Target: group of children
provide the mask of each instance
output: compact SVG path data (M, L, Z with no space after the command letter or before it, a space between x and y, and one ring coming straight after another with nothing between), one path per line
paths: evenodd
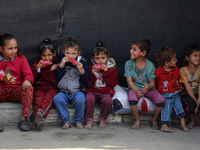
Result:
M38 130L43 130L44 120L47 116L53 104L54 104L61 118L63 124L62 129L68 129L71 125L69 112L67 108L68 103L72 103L75 108L75 115L74 119L76 128L84 128L89 129L93 126L94 112L94 106L97 101L101 104L101 110L99 122L99 128L106 128L106 120L112 108L112 97L115 93L114 88L118 82L116 64L113 58L110 58L107 47L102 42L98 42L92 52L91 66L90 67L81 55L79 42L74 37L69 37L65 43L63 50L63 56L56 61L54 57L56 52L50 39L45 39L40 43L38 51L39 55L31 69L26 59L18 49L16 38L10 34L2 34L0 37L0 71L4 73L0 80L0 102L22 102L22 118L17 127L22 131L29 131L33 129L27 120L32 103L34 107L34 115L33 113L34 123ZM166 47L161 48L156 55L159 66L156 70L152 62L145 57L151 51L151 45L149 39L135 39L132 43L132 48L130 51L130 58L125 65L125 75L129 88L128 95L128 99L135 121L131 128L135 129L139 129L140 121L137 104L139 98L144 96L150 99L156 106L154 116L152 122L152 127L158 130L157 120L161 112L161 131L174 132L169 128L171 117L172 107L180 120L183 131L188 131L194 126L194 114L197 113L200 102L199 89L199 85L200 73L199 69L200 55L200 47L195 44L188 46L183 53L183 63L184 67L181 68L179 74L179 69L176 65L176 52L172 48ZM190 121L188 125L185 124L185 113L182 106L181 96L186 110L189 113ZM85 115L86 121L86 125L82 126L82 120ZM0 131L4 130L4 126L0 126Z

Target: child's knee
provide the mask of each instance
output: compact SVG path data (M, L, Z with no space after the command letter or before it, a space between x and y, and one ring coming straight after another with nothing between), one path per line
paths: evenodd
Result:
M161 102L163 103L158 103L157 102L156 107L164 107L165 103L166 102Z
M137 105L138 103L138 101L131 100L130 102L129 100L129 104L130 106L133 105Z

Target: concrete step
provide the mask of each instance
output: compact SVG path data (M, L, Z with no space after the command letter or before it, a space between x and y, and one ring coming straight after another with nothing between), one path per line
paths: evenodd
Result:
M14 125L18 123L21 119L22 110L22 106L21 103L14 103L8 102L6 103L0 103L0 124L7 125ZM111 112L107 120L108 123L133 123L134 121L132 114L115 114L112 112ZM57 112L55 108L53 107L50 112L48 116L45 120L45 123L48 124L59 124L61 123L61 119ZM142 122L149 123L152 119L153 115L151 114L140 114L141 123ZM101 109L99 105L95 105L94 120L95 123L98 123ZM73 105L71 104L70 104L67 106L70 113L71 119L71 123L74 123L74 118L75 110ZM172 116L172 123L179 123L178 119L174 116ZM197 124L199 124L200 120L199 118L200 114L198 113L196 117L197 118ZM30 116L33 112L33 109L31 107L30 114ZM85 120L85 118L83 121L84 124Z

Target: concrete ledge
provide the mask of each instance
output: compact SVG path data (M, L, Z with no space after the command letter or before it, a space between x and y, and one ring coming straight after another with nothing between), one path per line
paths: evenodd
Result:
M7 103L0 103L0 124L7 125L14 125L18 123L21 119L22 110L22 106L21 103L13 103L9 102ZM111 113L108 117L107 122L110 123L133 123L134 121L133 115L131 114L115 114L111 112ZM61 119L57 112L55 108L53 107L50 112L47 118L45 119L45 123L48 124L61 124ZM152 119L153 115L151 114L140 114L141 123L142 122L149 123ZM94 120L95 123L98 123L100 114L100 109L99 105L95 105ZM67 106L70 114L71 119L71 123L74 123L74 116L75 110L73 105L70 104ZM195 125L200 125L200 113L197 113L195 117L196 121ZM177 116L172 116L172 123L179 123L179 120L175 117ZM30 116L33 112L33 109L31 107L30 114ZM83 120L83 124L85 121L86 120Z

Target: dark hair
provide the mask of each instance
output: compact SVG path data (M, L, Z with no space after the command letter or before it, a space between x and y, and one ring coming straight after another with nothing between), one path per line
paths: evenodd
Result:
M166 61L167 62L171 61L173 55L177 53L176 52L174 49L167 47L161 47L163 48L159 48L161 49L157 52L156 57L157 60L160 65L164 65Z
M144 38L138 38L134 40L133 39L132 44L133 44L137 45L141 51L141 52L146 51L146 55L150 52L151 48L151 44L149 40Z
M200 51L200 46L196 44L194 44L187 46L184 50L182 56L182 60L183 66L187 66L188 65L188 61L184 58L187 56L190 56L193 52Z
M80 50L80 45L78 41L79 40L77 40L73 37L69 37L66 41L64 46L64 50L66 48L74 48L78 50L79 52Z
M46 38L39 44L39 48L38 51L41 56L48 48L53 54L55 51L53 44L51 40L47 38Z
M11 34L7 33L3 34L1 34L0 37L0 45L3 49L5 45L5 41L8 40L15 39L17 41L15 36ZM17 55L19 56L23 55L22 54L20 50L18 48ZM2 54L1 51L0 54Z
M106 46L107 45L103 45L105 44L101 41L100 40L97 44L96 42L96 45L92 52L92 56L94 57L95 55L99 55L99 53L102 53L108 56L109 56L108 50Z

